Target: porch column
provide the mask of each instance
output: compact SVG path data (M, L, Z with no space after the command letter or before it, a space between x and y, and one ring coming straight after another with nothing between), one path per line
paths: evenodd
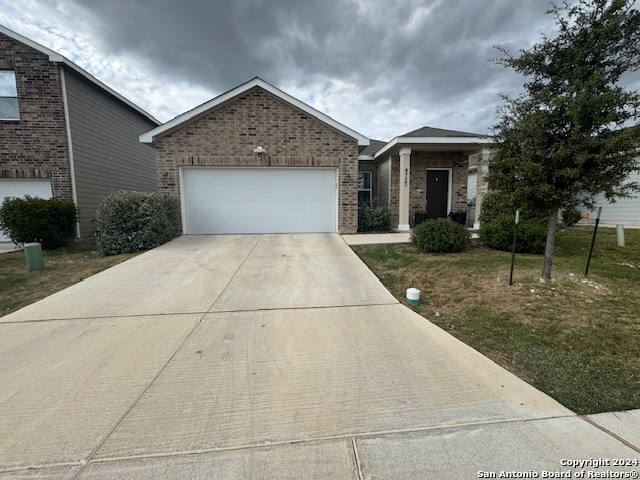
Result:
M399 153L400 157L400 168L399 191L399 211L398 226L397 230L403 232L410 231L409 216L409 204L410 182L410 162L411 148L401 148Z
M474 229L479 229L480 227L479 217L481 213L483 200L488 191L488 185L486 181L486 176L488 172L489 164L489 159L491 152L489 149L483 149L478 152L477 176L474 223L473 226Z

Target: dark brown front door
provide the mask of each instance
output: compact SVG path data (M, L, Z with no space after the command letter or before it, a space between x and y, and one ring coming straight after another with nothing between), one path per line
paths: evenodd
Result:
M427 170L427 176L426 199L427 202L426 209L428 219L447 217L448 213L447 209L448 205L448 193L449 170Z

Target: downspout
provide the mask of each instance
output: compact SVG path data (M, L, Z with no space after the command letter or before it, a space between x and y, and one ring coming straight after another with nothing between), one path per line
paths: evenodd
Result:
M69 155L70 172L72 192L72 198L74 203L78 208L78 203L76 182L73 151L68 102L66 87L65 73L63 67L60 65L60 72L65 122ZM78 220L76 223L76 238L81 239L80 230L80 224Z

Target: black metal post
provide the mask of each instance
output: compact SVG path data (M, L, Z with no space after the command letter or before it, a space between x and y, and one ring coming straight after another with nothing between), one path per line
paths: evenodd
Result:
M592 239L590 250L586 267L585 272L585 277L587 277L589 269L591 258L595 243L597 231L600 219L600 218L602 207L599 207Z
M516 247L517 233L517 229L519 221L519 210L516 210L516 214L514 228L513 244L512 251L512 256L510 272L509 280L509 284L511 287L512 283L513 275L515 259Z

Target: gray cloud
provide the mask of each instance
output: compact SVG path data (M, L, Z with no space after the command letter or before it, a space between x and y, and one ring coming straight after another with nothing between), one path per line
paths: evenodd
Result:
M109 54L133 58L164 83L185 82L218 94L258 75L279 87L295 85L298 92L308 89L310 98L327 97L323 104L327 114L349 116L337 120L353 122L354 115L345 109L362 111L361 125L350 125L366 134L391 136L422 126L411 122L440 122L434 126L484 132L493 124L498 92L512 93L521 87L522 79L488 60L498 55L493 46L500 44L516 51L538 41L542 32L551 33L553 26L552 18L544 13L552 3L541 0L248 0L223 1L189 0L178 1L158 0L65 0L64 7L90 26L92 33L101 50ZM58 5L60 0L44 0L51 6ZM384 108L390 112L388 121L383 118ZM334 103L328 98L342 92ZM344 83L351 85L350 90L340 87ZM398 127L392 134L392 121Z

